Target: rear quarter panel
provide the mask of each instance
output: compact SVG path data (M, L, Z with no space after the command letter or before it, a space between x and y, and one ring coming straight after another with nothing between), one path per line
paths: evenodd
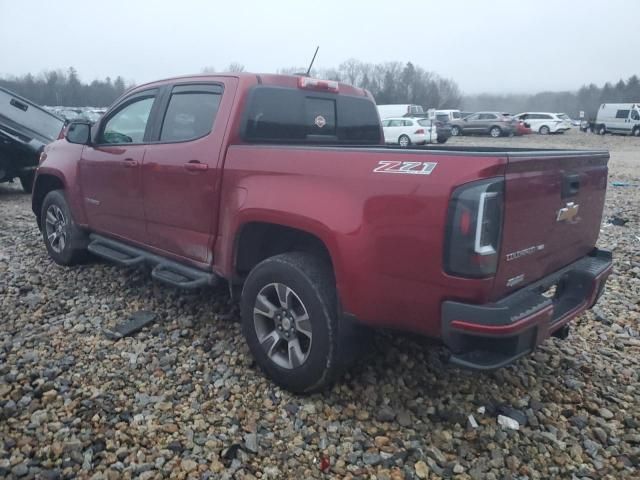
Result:
M478 302L486 301L492 280L467 280L449 277L443 273L442 262L446 216L450 194L456 186L470 181L504 174L505 160L494 156L477 156L410 150L396 150L372 148L315 148L254 145L238 145L228 148L223 181L221 221L215 256L222 263L217 267L228 277L233 275L234 246L236 235L244 224L255 221L270 222L304 230L317 236L325 243L332 257L342 309L368 324L402 329L438 336L440 328L440 304L443 299L454 298ZM430 175L374 173L380 161L433 162L437 164Z

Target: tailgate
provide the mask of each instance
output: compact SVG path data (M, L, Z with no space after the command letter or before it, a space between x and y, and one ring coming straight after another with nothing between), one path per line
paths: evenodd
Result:
M502 242L492 298L496 300L508 293L533 282L571 263L590 252L596 244L599 233L605 198L608 170L609 152L558 152L546 151L538 153L510 153L505 178L505 203Z

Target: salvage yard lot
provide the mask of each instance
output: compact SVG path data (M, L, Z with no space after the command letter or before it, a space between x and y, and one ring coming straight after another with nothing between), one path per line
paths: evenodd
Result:
M594 310L576 319L568 340L551 339L532 355L494 373L476 374L445 366L441 349L400 336L377 333L365 359L328 393L296 397L267 381L253 363L240 331L237 307L223 290L183 293L154 284L145 272L123 269L97 261L74 268L60 268L48 258L30 208L30 198L15 187L0 185L0 477L85 478L347 478L458 478L462 479L639 478L640 462L640 139L569 132L565 135L493 139L472 137L450 139L452 145L610 149L610 181L599 246L614 251L615 268L603 297ZM140 309L156 312L158 321L133 336L113 342L102 333ZM520 421L519 431L506 429L496 422L499 413ZM614 217L629 221L624 226L610 225L605 220ZM477 429L470 425L469 414L478 422ZM632 186L610 186L618 181Z

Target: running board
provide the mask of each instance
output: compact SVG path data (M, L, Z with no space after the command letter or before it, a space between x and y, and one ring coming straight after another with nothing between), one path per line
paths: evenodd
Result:
M192 289L216 285L221 278L213 273L207 272L169 260L141 249L95 234L91 234L88 250L95 255L106 259L122 266L131 267L149 264L153 266L151 273L152 278L177 288Z

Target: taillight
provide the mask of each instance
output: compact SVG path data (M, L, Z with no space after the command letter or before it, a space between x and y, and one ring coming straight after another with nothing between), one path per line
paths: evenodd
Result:
M415 131L414 134L425 134L425 130L423 129L419 129Z
M449 204L447 234L445 247L444 270L451 275L467 277L486 277L494 275L497 268L502 228L504 201L503 197L504 185L503 179L499 178L469 183L458 188L454 191Z
M307 89L325 91L337 93L339 90L339 84L337 81L323 80L315 79L307 77L298 77L298 87Z

